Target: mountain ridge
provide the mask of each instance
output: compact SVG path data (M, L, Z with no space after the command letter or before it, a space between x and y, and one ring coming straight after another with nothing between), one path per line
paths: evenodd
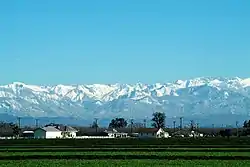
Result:
M182 116L186 117L190 116L204 119L218 115L231 115L250 116L250 78L244 78L234 77L230 78L222 77L200 77L188 80L177 80L173 82L149 84L142 83L128 84L100 84L64 85L60 84L52 86L35 85L31 85L20 82L16 82L6 85L0 85L0 113L14 116L31 117L37 118L42 117L71 117L89 119L96 117L104 119L120 116L125 118L142 119L146 117L151 117L152 113L156 111L165 112L168 118L178 117Z

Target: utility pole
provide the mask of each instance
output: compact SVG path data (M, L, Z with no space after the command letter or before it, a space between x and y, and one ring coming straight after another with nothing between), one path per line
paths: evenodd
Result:
M97 134L98 124L98 118L95 118L95 124L96 132Z
M35 121L35 125L37 129L38 127L38 121L40 120L36 119Z
M239 137L238 128L238 123L240 122L236 121L236 125L237 133L237 137Z
M21 128L21 119L22 118L18 117L18 128Z
M180 130L182 130L183 118L184 117L180 117Z
M194 129L194 121L192 120L190 121L191 127L191 131L195 130Z
M19 131L18 129L19 133L18 131L18 138L20 136L21 124L21 117L18 117L18 127Z
M144 124L144 128L148 127L147 126L146 122L148 121L145 119L143 120Z
M130 122L131 128L130 126L131 130L130 128L132 134L133 129L133 119L131 117Z
M174 119L173 123L174 127L174 133L175 131L176 125L176 121Z
M216 125L212 124L212 134L214 135L215 132L214 131L215 126Z

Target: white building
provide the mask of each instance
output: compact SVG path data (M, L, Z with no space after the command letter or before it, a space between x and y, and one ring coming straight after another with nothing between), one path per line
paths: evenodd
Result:
M161 129L153 128L140 128L142 129L138 129L138 137L141 138L168 138L170 137L169 133L164 131L164 129L160 128Z
M127 138L128 136L128 134L123 132L118 132L117 130L113 129L110 131L106 130L103 132L107 133L110 138Z
M190 132L189 137L203 137L205 136L201 133L193 131L191 131L191 134Z
M46 126L48 127L39 128L34 131L34 138L41 139L49 139L58 138L62 138L62 131L61 131L58 129L52 126Z
M49 125L42 128L39 128L34 131L34 138L40 138L44 139L44 138L48 139L59 138L76 138L76 136L77 130L69 126L52 125Z
M62 126L59 128L62 132L62 137L65 138L76 138L76 134L78 131L72 127L68 126Z

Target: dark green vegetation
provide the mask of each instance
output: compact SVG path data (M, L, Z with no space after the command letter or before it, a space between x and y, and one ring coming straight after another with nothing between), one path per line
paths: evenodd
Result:
M41 146L61 146L66 147L66 146L70 147L93 148L103 148L111 147L120 148L128 146L132 148L139 147L147 147L151 146L156 147L163 147L161 146L170 147L199 147L201 146L210 148L214 146L217 147L224 147L222 148L229 147L250 147L250 141L248 137L232 138L228 138L230 139L220 137L214 138L179 138L157 139L81 139L28 139L0 140L0 147L10 147L8 146L16 147L20 146L27 147L36 146L34 147Z
M250 166L250 138L242 137L240 138L182 138L160 139L146 139L142 140L138 139L71 139L46 140L42 139L23 140L19 139L11 140L0 140L0 166L6 167L17 166L48 166L52 167L56 166L60 166L64 167L69 166L136 166L209 166Z
M165 160L122 160L124 161L116 160L25 160L21 161L0 161L0 166L3 167L42 167L83 167L81 166L90 167L126 167L146 167L144 166L155 167L176 166L176 167L183 166L188 167L207 166L211 166L226 167L230 166L241 167L249 167L250 163L250 161L229 161L207 160L169 160L171 161Z

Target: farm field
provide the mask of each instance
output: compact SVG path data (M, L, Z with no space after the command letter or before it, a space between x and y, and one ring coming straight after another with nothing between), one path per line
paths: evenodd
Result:
M0 148L0 153L3 152L250 152L250 148L190 148L186 147L184 148L73 148L75 147L69 148L71 147L65 148L58 147L48 148L15 148L11 147L11 148L6 147L4 148Z
M173 166L178 167L176 166L191 167L213 166L224 167L239 167L237 166L243 167L247 167L250 165L250 161L240 161L236 160L234 161L202 160L191 160L193 161L185 160L169 160L171 161L163 160L21 160L19 161L0 161L0 166L3 167L57 167L83 167L81 166L90 167L94 167L92 166L99 167L132 167L130 166L137 167L158 167Z
M112 158L112 156L121 155L125 156L124 157L132 155L147 156L160 156L158 157L165 156L172 156L170 157L177 156L231 156L244 156L249 157L249 161L250 159L250 152L56 152L50 151L52 152L0 152L0 159L1 157L16 156L24 156L35 155L40 156L44 155L53 156L57 156L61 157L69 155L81 155L96 156L98 157L99 155L102 156L104 155L108 157Z
M237 147L237 148L246 146L250 148L250 141L248 137L242 137L238 138L229 138L231 139L223 138L181 138L159 139L12 139L0 140L0 147L4 147L8 146L15 147L41 147L46 146L46 147L50 146L71 147L79 147L86 148L105 147L103 148L110 147L116 148L119 147L146 147L150 146L156 148L154 147L158 147L163 148L160 146L169 147L174 147L172 148L181 147L186 147L184 146L193 147L201 146L204 147L219 147L223 148L228 147Z
M108 140L98 139L76 140L72 139L38 140L17 140L0 140L0 167L23 166L48 166L52 167L77 166L136 166L213 166L250 166L250 143L248 138L234 138L230 139L222 138L216 138L192 139L188 138L186 139L167 140L157 139L144 140L132 139L114 139ZM170 144L172 140L175 144ZM181 144L176 143L180 141Z

